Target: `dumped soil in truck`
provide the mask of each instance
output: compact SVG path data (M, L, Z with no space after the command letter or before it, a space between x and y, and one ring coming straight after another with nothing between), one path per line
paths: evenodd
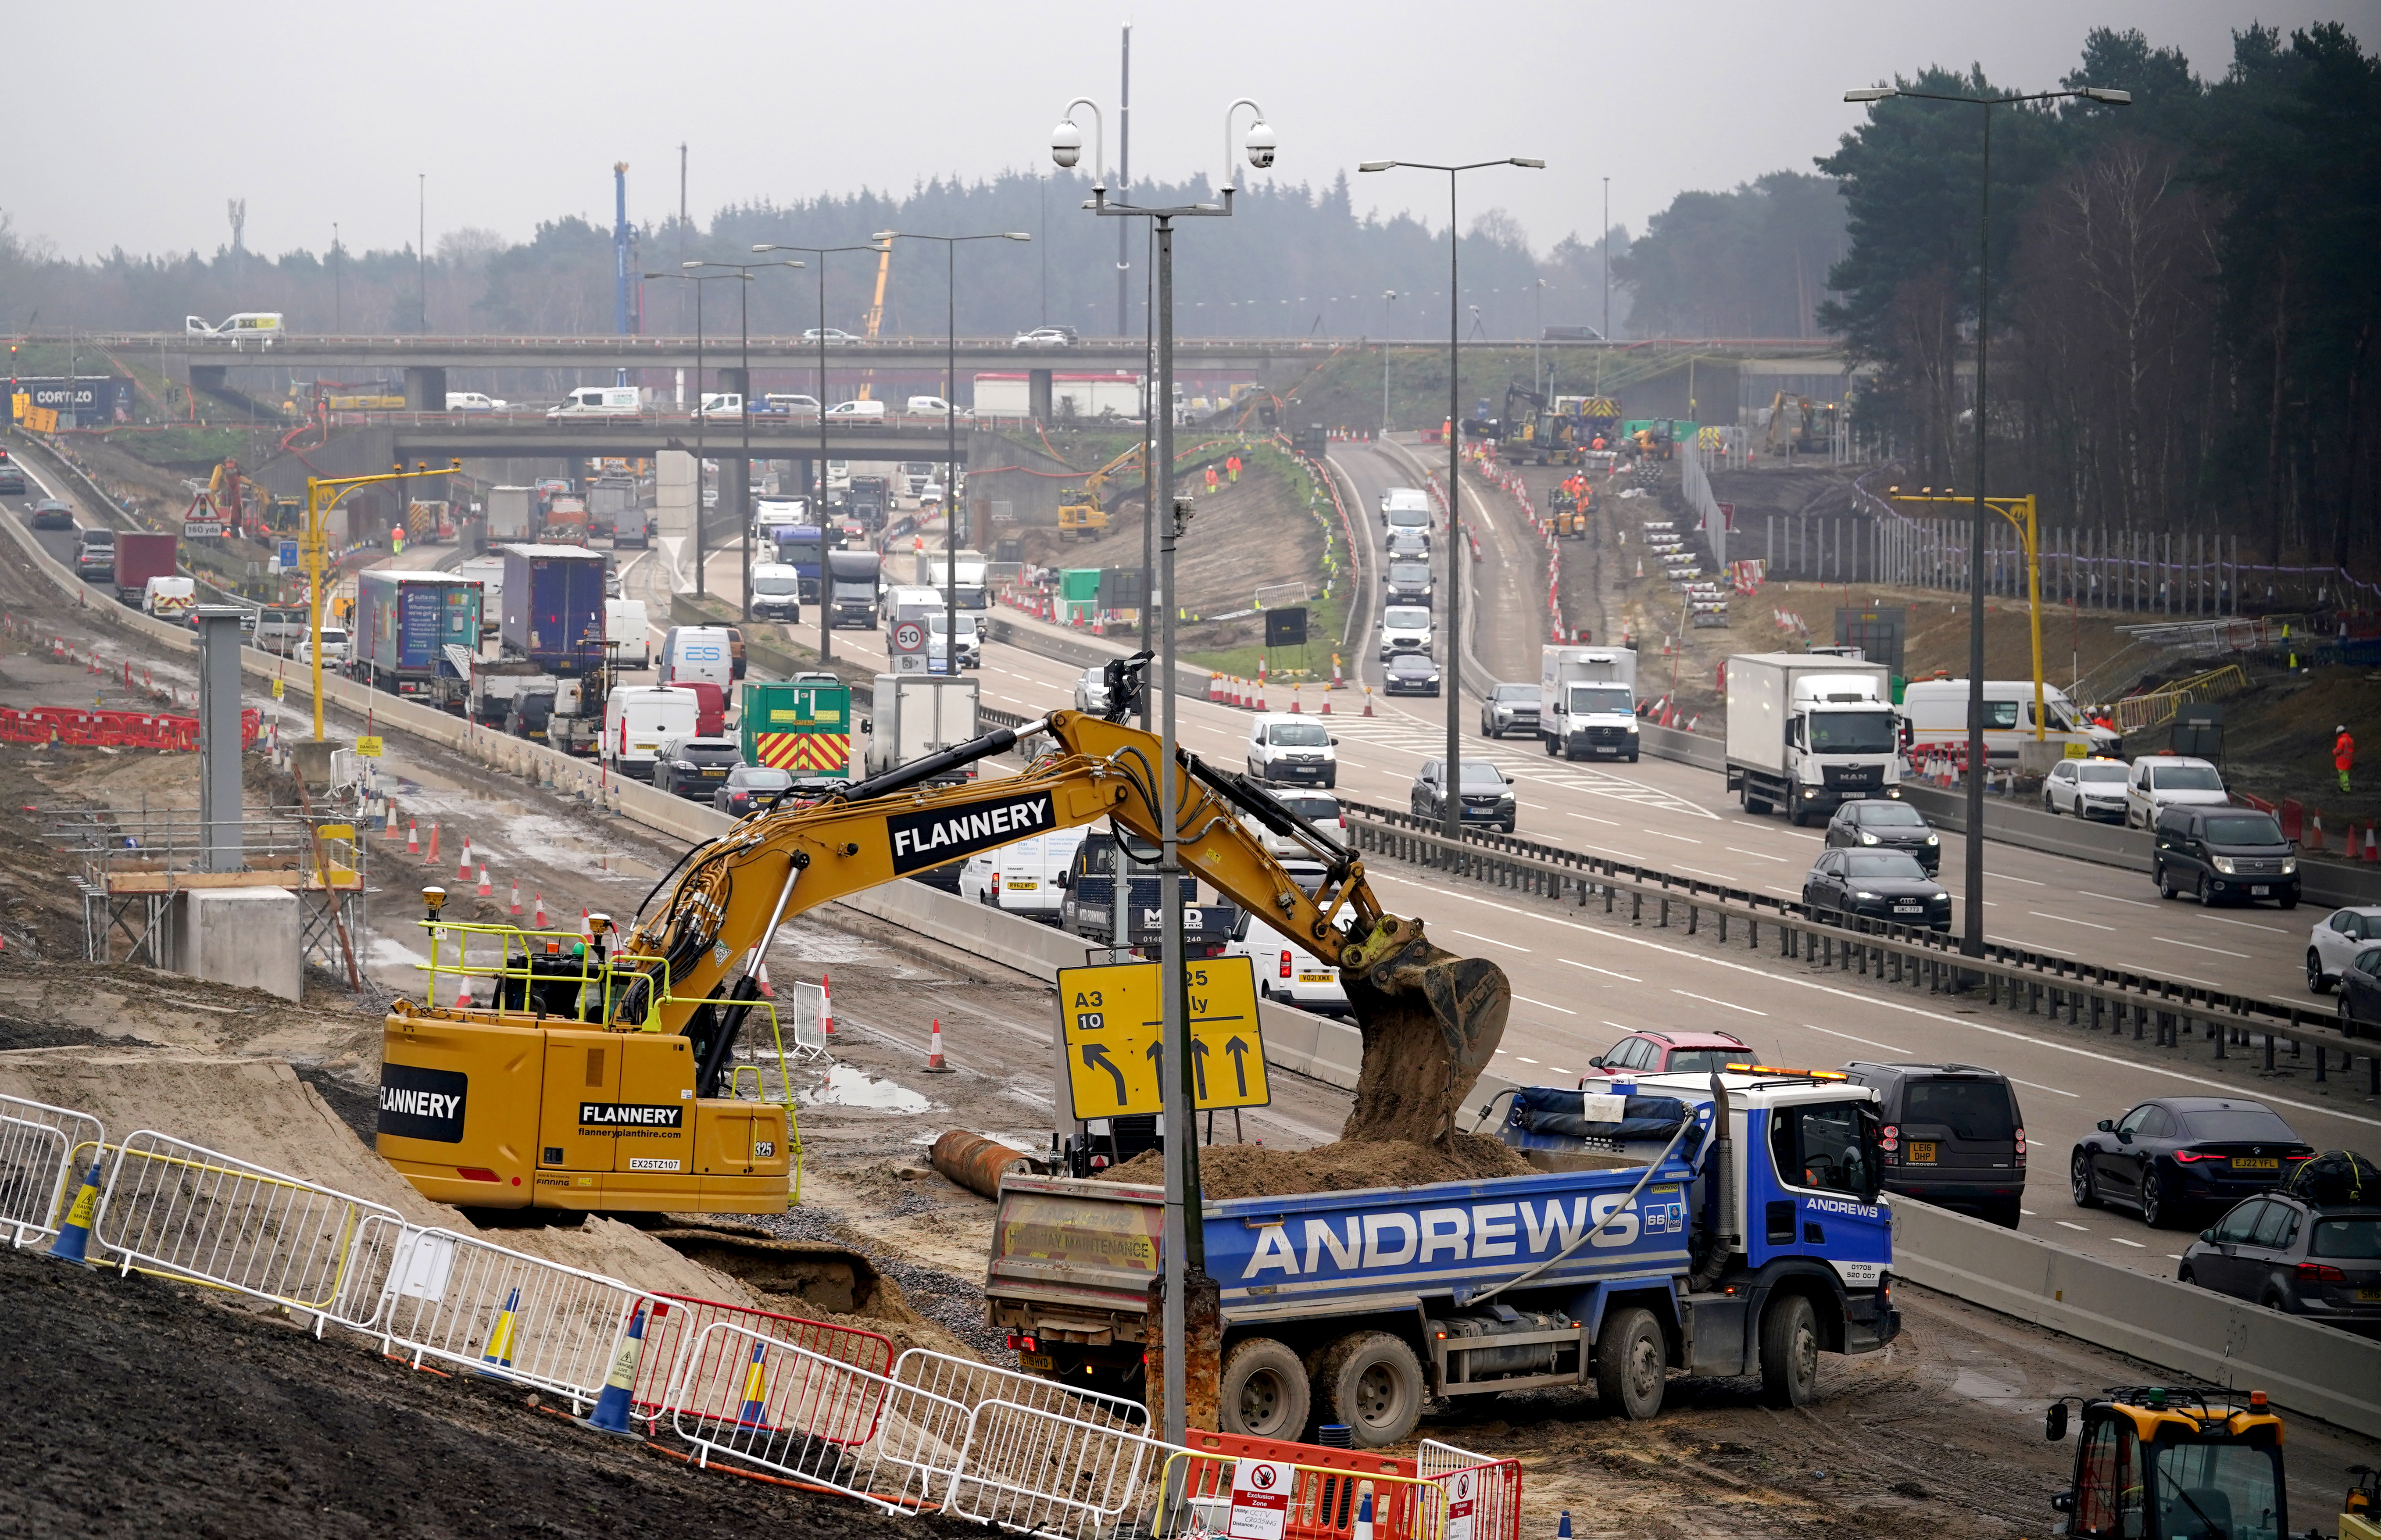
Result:
M1471 1180L1538 1174L1518 1152L1490 1138L1458 1133L1446 1143L1347 1141L1295 1151L1252 1144L1203 1146L1199 1153L1201 1183L1205 1199L1215 1200ZM1100 1179L1163 1185L1162 1153L1152 1149L1100 1173Z

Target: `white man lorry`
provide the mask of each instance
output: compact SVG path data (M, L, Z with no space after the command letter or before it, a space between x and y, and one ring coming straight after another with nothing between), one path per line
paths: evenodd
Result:
M1764 814L1781 807L1794 825L1826 820L1845 801L1899 797L1901 763L1886 666L1805 654L1756 654L1731 655L1726 662L1726 784L1749 813Z
M1634 763L1640 758L1641 732L1632 691L1638 654L1631 649L1548 645L1542 648L1539 734L1546 753L1570 760L1607 755Z

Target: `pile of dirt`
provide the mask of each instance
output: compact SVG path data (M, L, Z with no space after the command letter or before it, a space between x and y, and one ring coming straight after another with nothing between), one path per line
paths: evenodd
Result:
M1202 1146L1199 1156L1203 1197L1216 1200L1473 1180L1537 1174L1520 1153L1493 1139L1457 1132L1446 1145L1394 1142L1346 1141L1297 1151L1250 1144ZM1098 1179L1161 1185L1165 1179L1162 1153L1152 1149L1100 1173Z
M693 1538L772 1530L830 1537L957 1533L945 1520L887 1517L856 1502L700 1471L645 1447L589 1433L539 1407L542 1398L494 1380L412 1372L336 1333L323 1342L244 1305L139 1275L120 1278L16 1252L0 1254L0 1314L12 1324L3 1363L16 1393L41 1414L21 1420L14 1477L0 1486L0 1532L27 1534L116 1532L120 1524L198 1535L631 1534Z

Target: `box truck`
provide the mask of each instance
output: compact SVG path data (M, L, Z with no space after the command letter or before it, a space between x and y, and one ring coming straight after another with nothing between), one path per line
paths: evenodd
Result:
M467 659L478 651L483 593L476 581L454 574L369 569L359 574L351 653L358 673L377 689L446 707L460 707L469 683L451 659L446 649L458 648Z
M537 507L537 489L525 486L496 486L490 489L486 500L485 542L490 544L531 541L536 533Z
M141 605L151 578L175 576L177 569L177 537L168 533L120 532L115 543L114 585L119 601L133 607Z
M528 660L557 674L575 674L602 666L604 658L605 623L604 571L606 559L599 554L567 546L531 544L507 547L501 596L499 636L506 655Z
M978 737L979 680L964 677L881 674L874 677L873 718L864 727L867 741L862 760L866 776L873 776ZM926 784L959 784L976 776L975 767L970 766Z
M1826 820L1844 801L1901 795L1897 726L1886 666L1808 654L1757 654L1731 655L1726 662L1726 785L1749 813L1764 814L1781 806L1793 824Z
M1633 693L1637 654L1630 649L1549 645L1543 647L1538 732L1546 752L1572 760L1602 754L1635 763L1640 757L1640 729Z

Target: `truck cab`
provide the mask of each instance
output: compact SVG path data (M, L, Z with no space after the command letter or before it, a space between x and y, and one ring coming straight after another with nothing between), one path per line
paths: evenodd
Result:
M1767 1405L1795 1407L1815 1400L1818 1354L1877 1351L1899 1331L1890 1300L1891 1220L1882 1204L1874 1093L1829 1073L1754 1066L1742 1072L1651 1076L1594 1090L1508 1087L1502 1137L1543 1169L1536 1174L1424 1185L1207 1201L1203 1205L1207 1270L1220 1282L1224 1337L1218 1391L1224 1432L1297 1440L1313 1421L1345 1424L1358 1448L1379 1448L1409 1437L1430 1399L1589 1385L1622 1416L1657 1415L1668 1375L1760 1375ZM1162 1263L1162 1189L1111 1182L1011 1176L1004 1183L985 1285L989 1324L1018 1344L1022 1366L1070 1386L1138 1394L1147 1291Z
M1640 757L1641 728L1636 715L1633 691L1636 654L1627 649L1545 646L1542 652L1538 732L1546 753L1572 760L1603 755L1635 763Z

